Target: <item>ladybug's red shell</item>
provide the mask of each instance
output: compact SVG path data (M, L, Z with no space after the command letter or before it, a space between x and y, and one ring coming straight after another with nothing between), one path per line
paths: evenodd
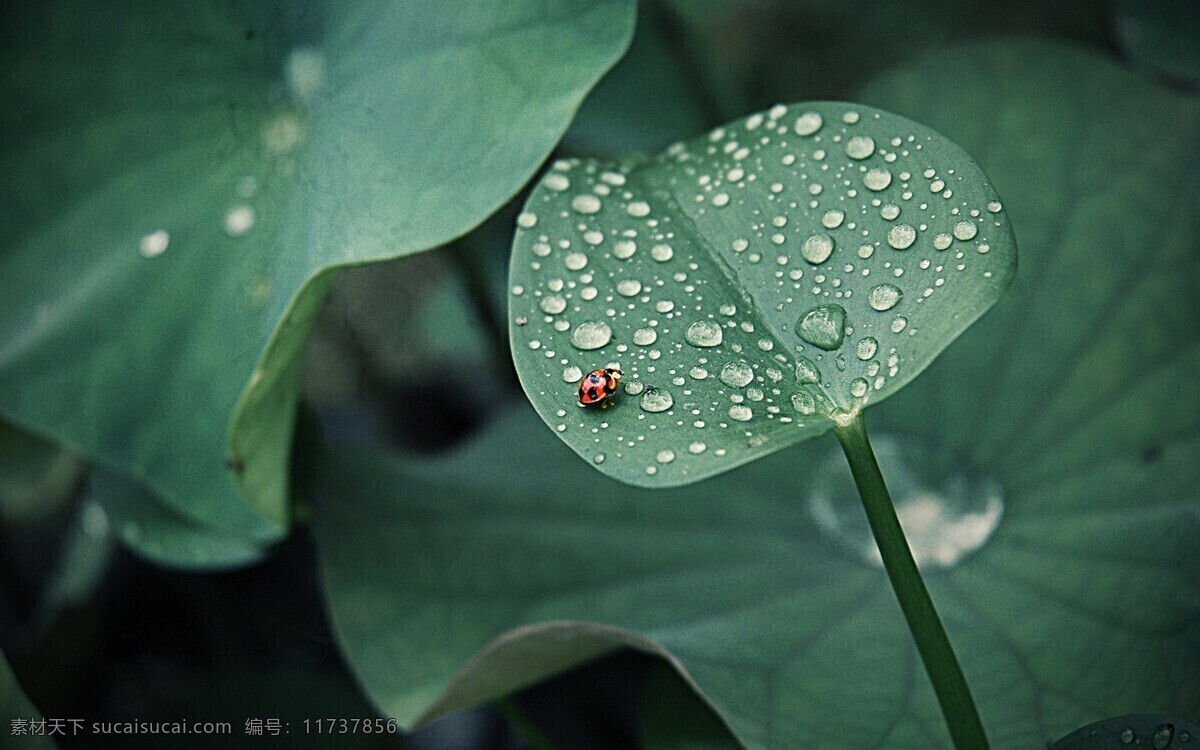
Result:
M602 403L612 396L619 384L623 374L620 369L612 368L595 369L583 377L579 384L578 397L580 406L588 406Z

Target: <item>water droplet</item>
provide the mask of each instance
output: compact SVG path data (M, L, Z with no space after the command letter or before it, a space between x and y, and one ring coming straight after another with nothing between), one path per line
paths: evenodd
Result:
M978 230L976 225L970 221L959 221L953 229L954 237L960 240L965 241L969 240L975 237Z
M734 240L731 245L731 249L735 252L738 253L744 252L748 247L748 241L744 239L740 238Z
M998 201L992 201L987 204L986 209L991 213L999 213L1002 209L1002 204Z
M720 306L719 311L722 315L728 316L732 316L736 314L736 306L729 303L725 303Z
M841 346L844 336L846 314L844 308L836 304L829 304L815 307L808 311L798 323L796 329L797 333L802 339L811 344L827 351L835 350Z
M636 251L636 245L633 241L625 240L615 243L613 250L613 254L616 258L624 260L633 256Z
M721 344L723 336L721 327L715 322L707 320L692 322L685 334L686 341L693 346L703 348L715 347Z
M707 448L706 444L700 441L696 441L689 444L688 449L689 453L696 455L703 453Z
M669 392L658 388L647 388L643 394L640 401L640 408L646 412L657 413L665 411L669 409L673 406L673 398Z
M906 317L902 316L898 316L891 322L890 328L893 333L901 333L906 327L908 322Z
M588 194L582 194L575 197L572 201L571 206L577 212L583 214L594 214L601 210L602 205L600 199L594 195Z
M708 372L706 368L699 366L695 366L690 369L689 376L696 380L705 380L708 376Z
M732 419L743 422L751 420L753 413L749 407L741 404L735 404L728 409L728 414Z
M796 134L802 136L810 136L817 132L823 126L823 120L820 114L813 112L807 112L796 119L793 129Z
M540 303L540 307L545 313L553 315L561 313L565 310L567 304L564 298L558 295L551 295L542 299Z
M645 201L635 201L628 204L627 211L629 215L638 218L647 216L650 212L650 207Z
M612 336L611 328L605 322L587 321L576 327L571 333L571 344L579 350L592 350L600 348L608 344Z
M570 253L565 256L564 263L567 269L574 271L579 271L586 267L588 262L587 256L582 253Z
M874 153L875 149L875 142L868 136L855 136L848 141L845 148L845 152L850 158L858 160L866 159Z
M880 210L881 217L889 221L895 220L900 214L900 208L895 204L890 203L884 205Z
M888 234L888 242L891 247L898 250L903 250L908 248L915 242L916 236L916 231L912 226L905 224L902 224L892 227Z
M632 297L637 295L641 290L642 286L639 280L633 279L628 279L618 282L616 288L619 294L626 297Z
M833 238L829 234L819 233L811 236L804 242L801 253L805 260L814 265L822 264L831 256L835 243Z
M1174 725L1170 724L1160 724L1156 729L1152 738L1152 745L1155 750L1165 750L1171 743L1174 737Z
M224 218L224 228L229 237L239 237L250 231L254 226L256 219L255 211L251 206L240 205L229 209Z
M945 250L949 248L952 243L952 238L950 234L946 233L940 233L935 236L933 243L934 247L938 250Z
M741 388L747 385L754 379L753 370L750 364L743 360L737 360L728 363L723 366L719 376L720 381L731 388Z
M675 460L675 454L673 450L667 449L659 451L656 455L656 461L661 464L666 464Z
M640 328L635 331L633 338L634 343L640 346L647 346L653 344L657 338L657 334L655 330L650 328Z
M580 368L576 366L569 366L563 369L562 379L566 382L575 383L581 380L583 376L583 374Z
M845 218L845 212L838 209L833 209L826 212L822 218L822 223L825 228L832 229L841 225Z
M1131 744L1134 740L1136 736L1134 730L1128 727L1123 729L1120 735L1120 741L1124 744Z
M851 383L849 387L849 391L852 397L857 398L861 398L866 395L869 385L865 379L861 378L856 378Z
M811 415L815 413L816 407L814 397L807 391L799 391L791 397L791 402L794 408L803 415Z
M553 172L546 176L543 182L544 186L548 189L561 192L569 188L570 184L569 179L563 174Z
M596 454L593 458L594 463L599 464L603 463L605 460L605 454Z
M139 251L142 256L148 258L158 257L167 249L170 240L170 236L168 232L164 230L157 230L142 237L139 246Z
M820 371L812 361L805 357L801 356L797 358L795 375L798 382L804 384L814 384L819 383L821 378Z
M891 183L892 179L892 175L889 170L882 168L877 168L869 170L864 176L863 182L866 187L871 190L877 192L886 189Z
M627 381L624 387L626 393L635 396L643 392L645 387L644 384L638 381Z
M660 262L664 262L670 260L673 256L673 250L671 246L666 244L657 244L651 250L651 255L654 260Z
M874 287L869 293L868 298L868 302L873 309L881 312L889 310L895 306L903 296L903 292L897 287L891 284L884 283Z
M523 212L517 216L517 223L519 227L528 229L533 227L537 224L538 218L536 214L529 212Z
M863 361L869 360L875 356L878 348L878 341L872 337L865 337L859 341L856 347L856 354L859 359Z

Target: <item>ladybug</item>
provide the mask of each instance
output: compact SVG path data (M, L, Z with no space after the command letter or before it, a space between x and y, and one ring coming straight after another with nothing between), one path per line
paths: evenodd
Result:
M582 378L579 384L578 399L580 406L589 406L603 403L613 395L621 381L623 374L622 370L615 368L604 368L594 370Z

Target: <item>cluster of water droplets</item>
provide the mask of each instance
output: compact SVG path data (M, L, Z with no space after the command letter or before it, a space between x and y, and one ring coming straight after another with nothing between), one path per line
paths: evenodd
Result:
M255 199L260 195L260 179L275 177L289 177L294 173L296 152L308 139L306 112L325 85L326 65L323 52L309 47L297 47L284 60L282 88L287 94L287 105L268 104L269 114L264 118L259 131L259 142L251 145L260 156L264 175L244 174L230 188L227 206L218 218L221 231L230 238L240 238L252 233L260 219ZM161 257L172 245L172 228L161 226L150 229L137 241L137 250L143 258ZM255 296L261 296L262 284L250 291Z
M682 477L701 461L722 459L735 445L741 461L782 430L824 431L823 419L862 406L903 372L906 353L920 335L919 309L936 301L957 274L989 275L987 238L1003 207L993 198L981 201L979 185L964 185L955 167L938 165L923 152L933 135L900 130L873 110L846 109L833 116L827 104L819 111L781 106L667 151L667 165L633 161L610 165L569 160L556 162L517 220L511 311L525 346L544 357L542 393L561 400L556 427L594 445L596 462L627 454L650 457L644 471L651 476L671 464ZM618 409L639 408L635 419L609 420L605 409L578 410L570 386L591 369L618 366L626 375ZM653 451L667 440L654 435L660 429L679 445Z

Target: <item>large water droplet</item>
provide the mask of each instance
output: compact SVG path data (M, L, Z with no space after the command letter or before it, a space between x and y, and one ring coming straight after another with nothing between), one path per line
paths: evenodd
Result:
M743 360L737 360L724 365L719 375L721 382L730 387L735 388L741 388L747 385L754 379L753 370L750 364Z
M642 286L639 280L633 279L627 279L619 282L616 287L619 294L626 297L633 297L640 293Z
M953 568L991 539L1003 516L1004 502L1002 487L990 477L957 470L948 475L938 468L947 465L940 458L943 452L910 436L898 437L884 433L872 438L877 459L885 476L910 548L918 566L925 570ZM866 518L858 506L858 493L843 453L838 449L816 467L808 501L808 508L818 526L856 556L878 566L883 565Z
M823 264L831 255L835 244L833 239L829 234L819 233L811 236L803 243L801 253L805 260L814 265Z
M877 168L869 170L864 176L863 182L866 187L871 190L877 192L886 189L891 183L892 179L892 175L889 170L882 168Z
M915 241L917 235L915 229L911 226L907 224L902 224L892 227L888 234L888 242L891 247L898 250L904 250L910 247Z
M578 325L571 333L571 344L579 350L592 350L600 348L608 344L612 336L611 328L605 322L588 321Z
M844 338L846 314L844 308L836 304L828 304L815 307L810 310L801 318L796 327L797 334L805 341L824 350L831 351L840 347Z
M1171 743L1174 737L1174 726L1171 724L1160 724L1156 729L1152 738L1152 745L1155 750L1165 750Z
M646 412L657 413L665 411L669 409L673 406L673 398L669 391L658 388L649 387L645 389L640 400L640 408Z
M852 397L857 398L862 398L868 391L869 385L865 379L861 378L856 378L851 383L849 387L849 391Z
M813 112L807 112L796 119L793 130L797 135L808 136L817 132L823 126L823 119L820 114Z
M850 158L858 160L866 159L874 153L875 149L875 144L873 139L868 136L855 136L848 141L845 148L845 152Z
M721 326L714 321L703 320L694 322L689 326L685 334L686 341L693 346L704 348L714 347L721 344L723 336Z
M872 308L878 311L886 311L892 309L899 301L903 295L902 291L894 285L885 283L874 287L869 293L868 298L868 302Z

